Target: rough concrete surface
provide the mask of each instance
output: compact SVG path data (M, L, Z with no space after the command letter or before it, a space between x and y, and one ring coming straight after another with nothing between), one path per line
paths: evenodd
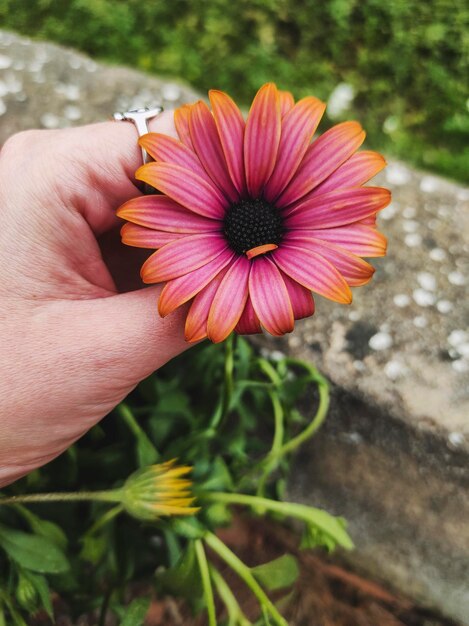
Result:
M314 362L333 382L334 390L331 414L321 433L299 456L289 495L347 517L357 548L351 558L354 564L469 625L469 350L467 278L469 243L469 190L433 175L417 172L403 163L391 161L385 172L373 182L392 188L393 203L380 214L380 228L389 238L389 256L372 262L378 268L372 283L354 291L354 302L349 308L318 298L315 317L298 323L295 333L282 340L266 338L261 342L266 350L282 351ZM196 99L197 93L176 81L160 80L128 69L101 65L76 52L46 43L37 43L0 30L0 143L14 132L31 127L54 128L108 119L113 112L162 101L167 107Z

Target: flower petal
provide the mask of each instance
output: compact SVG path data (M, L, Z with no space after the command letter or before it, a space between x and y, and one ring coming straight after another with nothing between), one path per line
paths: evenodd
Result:
M193 234L221 230L221 221L203 217L182 206L167 196L161 195L144 195L130 200L123 204L116 212L119 217L135 224L149 228L177 233L191 233Z
M262 332L261 324L254 310L250 296L248 296L243 312L235 328L235 332L241 335L257 334Z
M214 118L223 150L229 174L239 194L244 196L246 191L246 184L244 166L244 156L243 152L245 125L243 117L239 109L233 100L226 93L216 90L209 90L209 96Z
M252 265L249 281L249 291L254 309L264 328L273 335L279 336L292 331L294 327L294 319L292 307L288 291L278 267L266 256L256 258Z
M235 255L234 252L227 249L210 262L196 270L168 282L163 289L160 295L158 306L159 313L163 317L167 315L192 298L199 292L224 268L228 265Z
M375 270L368 262L340 247L330 243L315 239L304 234L304 231L296 231L288 233L285 239L289 244L310 250L320 255L329 261L344 277L350 286L360 286L366 284L374 274Z
M290 299L295 320L302 319L313 315L315 310L315 306L313 297L311 291L307 289L291 278L283 272L280 272L287 288Z
M287 206L304 196L323 181L355 152L364 141L365 133L358 122L345 122L332 127L310 145L295 175L287 187L280 196L277 203L279 207Z
M387 189L376 187L363 187L358 188L335 191L307 200L286 212L285 226L289 229L317 229L337 227L354 222L373 214L382 209L390 203L390 193Z
M140 226L131 223L127 223L120 230L122 243L131 246L143 248L156 249L185 236L184 234L158 231Z
M278 91L279 96L281 115L282 118L295 104L293 95L287 91Z
M244 154L247 188L252 198L259 197L275 166L281 130L281 123L279 99L276 86L272 83L268 83L259 89L254 99L249 112L246 124L244 144Z
M239 195L234 185L228 172L222 147L214 118L208 107L202 100L192 106L189 122L189 126L194 149L198 156L205 170L211 179L228 199L232 202L239 200Z
M185 337L187 341L192 342L199 341L207 337L207 322L209 313L213 300L222 280L226 273L227 269L225 268L215 276L195 297L192 303L187 316L185 326Z
M271 176L264 189L264 195L267 200L273 202L284 189L295 173L309 145L326 107L324 103L313 97L306 97L299 101L282 119L282 126L281 135L275 167Z
M362 151L352 155L349 159L338 168L323 182L312 191L310 195L319 195L340 188L350 188L363 185L376 175L386 166L386 162L383 156L376 152L370 151Z
M319 254L284 242L281 247L273 253L272 257L279 268L294 280L308 289L334 301L348 304L353 300L349 285L333 265Z
M387 241L385 236L376 230L360 223L356 223L341 227L329 229L311 230L306 230L298 231L315 238L341 246L350 252L361 257L380 257L386 254Z
M190 135L189 124L190 111L192 106L191 104L186 104L174 110L174 121L177 132L181 142L189 148L193 150L192 140Z
M195 153L180 141L170 136L158 133L149 133L139 138L139 145L147 151L155 160L177 165L184 168L192 171L208 181L211 182L201 162Z
M189 273L210 262L227 249L227 243L220 233L208 233L200 235L189 235L166 245L148 258L141 268L141 278L146 283L157 283L167 281Z
M144 165L137 170L135 177L153 186L180 204L203 216L222 220L227 203L225 198L217 188L190 170L172 164L151 162Z
M233 330L237 324L243 311L248 295L248 280L251 264L244 256L239 256L229 268L218 289L210 309L207 325L207 333L209 338L216 343L223 341Z

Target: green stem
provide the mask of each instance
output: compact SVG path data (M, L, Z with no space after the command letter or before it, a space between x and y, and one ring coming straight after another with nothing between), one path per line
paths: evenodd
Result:
M235 334L233 333L226 339L225 346L225 386L224 409L223 413L226 414L230 406L234 385L233 379L234 361L234 348Z
M278 611L274 604L270 600L249 569L217 536L208 531L204 536L204 540L209 547L232 568L251 590L256 597L263 608L267 611L278 626L288 626L287 622Z
M113 502L120 502L121 498L121 490L117 489L115 490L84 492L65 492L53 493L33 494L5 497L0 497L0 505L10 505L22 503L47 502L74 501L90 501Z
M214 566L209 565L210 574L216 589L228 612L228 626L252 626L252 623L247 619L229 586L218 570Z
M271 473L276 467L280 459L279 457L282 446L284 435L284 413L283 408L277 393L273 391L269 391L269 396L273 405L274 417L274 434L272 446L270 451L267 455L263 464L264 469L258 485L257 494L260 495L264 493L265 485L268 478Z
M194 543L196 555L200 572L206 603L208 618L208 626L217 626L215 605L208 564L203 544L201 540L197 539Z

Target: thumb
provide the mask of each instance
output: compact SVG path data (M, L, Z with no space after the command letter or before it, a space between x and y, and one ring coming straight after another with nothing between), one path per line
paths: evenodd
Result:
M102 372L104 367L107 381L113 380L131 388L141 380L192 345L184 339L184 326L187 308L183 306L163 319L158 315L157 302L162 286L155 286L138 290L93 300L75 301L72 306L80 310L74 310L74 319L79 321L81 328L80 337L86 337L87 350L81 342L81 350L91 356L91 362Z

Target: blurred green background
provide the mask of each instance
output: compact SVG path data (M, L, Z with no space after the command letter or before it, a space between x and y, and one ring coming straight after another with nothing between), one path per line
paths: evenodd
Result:
M0 22L2 26L35 37L52 40L81 49L94 57L139 68L152 73L182 78L203 91L213 87L225 90L247 106L260 84L273 80L282 88L291 90L297 98L310 93L330 102L329 123L356 117L365 125L370 146L456 179L467 180L469 171L469 3L464 0L170 0L0 0Z

